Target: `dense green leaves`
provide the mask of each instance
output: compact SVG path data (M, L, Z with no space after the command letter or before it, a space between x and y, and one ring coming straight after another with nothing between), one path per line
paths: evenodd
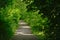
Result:
M60 28L60 21L59 20L60 20L60 1L59 0L0 0L0 25L1 25L1 28L0 29L3 30L3 31L1 32L1 35L2 33L8 32L6 33L7 35L6 37L8 36L10 39L11 35L13 35L14 32L19 21L19 19L22 19L26 21L31 26L32 31L36 35L38 34L39 40L58 40L58 38L60 35L58 35L59 34L59 30L60 30L59 28ZM56 37L56 33L58 36ZM20 18L20 16L22 17ZM14 26L12 27L12 26ZM3 29L4 28L4 30ZM4 31L4 30L6 30ZM3 26L4 25L4 26ZM7 40L7 39L6 39Z
M20 9L18 7L16 7L16 5L14 4L14 1L12 5L10 4L4 8L3 8L4 6L2 8L0 8L0 25L2 25L0 26L0 40L9 40L13 36L18 26L18 23L20 18ZM15 0L14 0L15 1ZM8 2L8 1L7 2ZM16 3L16 2L15 2Z
M39 10L39 13L38 14L40 14L43 13L43 16L41 16L45 18L45 17L48 17L49 21L51 22L49 23L50 26L48 28L45 28L47 30L45 32L46 33L46 40L58 40L60 35L58 35L60 33L59 31L60 29L57 28L60 28L60 21L59 21L60 20L60 12L59 11L60 10L60 3L59 3L60 1L59 0L32 0L34 2L30 3L31 1L30 0L22 0L29 4L29 5L27 6L27 11L31 12L31 11L36 11ZM28 19L30 21L31 19ZM58 36L56 36L57 34ZM28 2L28 1L30 1ZM54 35L52 36L52 35ZM30 3L30 4L29 3ZM34 16L34 15L33 15ZM40 19L40 18L39 18ZM40 21L39 22L40 22ZM41 21L42 22L42 21ZM46 23L46 22L45 22ZM33 24L33 23L32 23ZM45 26L45 25L44 25Z
M26 12L25 14L22 14L23 16L22 18L23 18L23 20L25 20L31 26L32 32L36 35L37 35L39 40L44 40L46 36L45 34L46 29L49 28L49 22L47 17L44 18L44 17L42 17L43 15L42 13L41 14L38 14L39 11L33 12L34 11ZM43 32L43 33L42 33ZM42 35L41 34L42 34ZM42 38L41 38L42 37Z

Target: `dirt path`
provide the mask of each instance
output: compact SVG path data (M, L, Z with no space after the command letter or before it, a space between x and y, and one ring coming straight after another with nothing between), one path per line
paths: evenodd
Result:
M18 31L17 29L14 37L13 40L37 40L36 36L32 34L31 30L30 29L30 28L27 23L26 23L22 20L20 20L19 25Z

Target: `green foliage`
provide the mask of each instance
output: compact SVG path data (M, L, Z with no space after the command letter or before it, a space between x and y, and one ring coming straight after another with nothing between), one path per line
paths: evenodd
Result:
M49 29L49 22L48 17L43 17L43 13L37 14L39 13L39 9L38 11L34 10L32 12L32 8L30 12L26 7L30 8L27 6L29 6L31 1L27 2L29 1L23 1L27 3L23 5L27 5L22 8L26 9L28 10L23 13L21 13L21 19L22 19L28 23L31 27L33 34L37 35L38 39L41 40L45 40L46 38L46 33L45 32L48 27ZM23 11L24 11L24 10L23 9Z
M3 31L0 33L3 34L0 36L1 40L4 40L5 39L8 40L13 34L14 33L18 25L19 19L21 15L21 19L24 19L30 25L33 33L39 37L39 40L55 40L56 39L56 34L58 34L58 32L60 29L57 29L60 28L60 21L59 20L60 20L60 14L59 13L60 13L60 1L59 0L0 0L0 25L1 25L0 30ZM60 35L57 36L57 40ZM6 39L8 37L8 39ZM4 35L2 36L2 35ZM3 38L5 38L3 39ZM39 11L38 11L39 10Z
M12 5L12 0L0 0L0 9L1 7L4 8L9 5Z
M26 14L21 14L24 16L22 18L30 25L32 30L33 34L37 35L39 40L41 40L45 39L46 35L45 34L46 29L44 28L49 28L49 23L48 25L49 22L47 17L44 18L43 16L42 18L43 14L44 13L38 14L39 11L34 12L32 11L28 12L24 13ZM42 31L44 35L42 37L41 33Z
M50 19L50 24L49 28L47 28L45 32L46 34L46 40L58 40L60 36L60 35L58 35L60 32L59 31L60 29L57 28L60 28L60 20L59 22L60 18L60 10L59 12L60 8L60 0L33 0L33 2L27 6L27 11L34 11L38 10L41 11L37 14L43 13L43 17L48 17L49 21ZM58 36L56 36L57 33ZM28 1L27 0L27 2L28 2ZM53 36L52 37L52 35L53 35Z
M0 28L1 32L0 30L0 40L10 40L10 37L11 39L14 34L18 26L18 24L20 17L20 9L16 7L14 6L16 5L9 5L4 8L0 8L0 26L1 24Z
M17 27L18 27L18 23L20 18L20 15L19 15L19 9L16 8L11 8L10 6L5 8L5 9L2 9L0 10L0 24L1 26L0 26L0 29L2 32L0 35L2 35L3 37L0 36L0 38L1 40L9 40L9 38L11 38L13 35L14 32L14 33ZM1 24L1 23L3 23ZM6 33L4 34L4 33ZM7 37L5 38L5 37ZM3 25L4 25L4 26ZM5 35L5 36L4 36ZM2 39L1 38L2 38ZM4 39L3 38L4 38Z

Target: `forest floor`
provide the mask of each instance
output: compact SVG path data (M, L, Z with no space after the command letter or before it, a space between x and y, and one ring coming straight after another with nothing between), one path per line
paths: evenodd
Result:
M19 27L16 31L15 35L12 40L37 40L37 37L36 36L32 34L30 26L25 22L22 20L20 20L19 25Z

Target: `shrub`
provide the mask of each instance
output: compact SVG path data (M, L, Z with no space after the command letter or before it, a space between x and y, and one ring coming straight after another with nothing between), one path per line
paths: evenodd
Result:
M18 25L18 24L20 18L20 14L19 16L20 12L18 8L15 8L10 5L5 8L1 8L0 13L0 26L1 24L0 28L1 32L0 30L0 36L1 34L0 39L3 40L9 40L13 35Z
M40 40L44 40L46 37L45 33L46 29L50 26L49 25L48 17L44 17L46 18L42 17L43 15L43 13L38 14L39 11L34 12L32 11L28 12L24 13L26 14L22 14L23 16L23 18L31 27L33 34L37 35L38 39Z

